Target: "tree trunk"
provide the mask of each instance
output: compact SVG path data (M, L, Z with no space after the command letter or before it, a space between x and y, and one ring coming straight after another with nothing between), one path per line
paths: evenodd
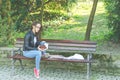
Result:
M2 17L2 0L0 0L0 9L1 13L0 11L0 17Z
M2 1L4 0L0 0L0 12L1 10L0 15L3 20L6 16L6 7L4 6L6 6L5 2Z
M44 0L41 0L41 4L40 17L40 22L42 26L43 21L43 17L44 5Z
M44 6L44 0L41 0L41 4L40 17L40 22L42 26L43 24L43 18ZM42 35L43 25L39 33L39 39L41 39L41 35L42 37L41 33Z
M0 0L0 9L1 11L2 4L2 0Z
M7 32L7 40L11 40L8 42L10 43L11 41L12 32L11 34L12 30L12 26L11 28L12 24L11 13L10 15L11 11L11 4L10 0L7 0L6 5L7 10L6 8L7 12L6 15L7 13L7 19L8 17L7 22L9 28L6 29L8 29Z
M10 15L11 11L11 4L10 0L7 0L7 11L8 9L7 13L8 11L7 15L8 19L8 24L10 28L11 25L11 13Z
M90 34L92 29L92 25L95 13L98 1L99 0L94 0L92 8L88 22L86 32L85 36L85 40L90 40Z

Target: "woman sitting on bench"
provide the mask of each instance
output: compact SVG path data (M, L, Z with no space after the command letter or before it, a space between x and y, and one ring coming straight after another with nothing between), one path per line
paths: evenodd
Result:
M38 22L33 22L32 27L32 29L26 33L25 37L24 38L23 54L25 57L31 58L35 58L35 65L36 67L34 69L34 74L36 78L39 78L39 74L40 64L42 53L46 53L44 52L40 49L39 42L40 44L38 37L38 35L37 35L41 28L41 24Z

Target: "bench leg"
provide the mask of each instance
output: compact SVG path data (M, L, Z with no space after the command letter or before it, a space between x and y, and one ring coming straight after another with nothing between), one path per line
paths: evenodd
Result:
M12 59L12 75L16 74L15 73L15 63L17 59ZM22 71L24 69L22 64L22 60L20 59L18 59L20 63L21 69Z
M24 68L22 62L22 60L20 59L18 59L20 63L21 69L22 71Z
M90 80L91 70L91 62L87 63L87 80ZM91 58L92 60L92 54L88 54L87 59L89 62Z
M87 63L87 80L90 80L91 68L91 63Z
M13 76L15 72L14 70L15 68L13 67L15 67L14 63L15 65L16 59L12 59L12 74Z

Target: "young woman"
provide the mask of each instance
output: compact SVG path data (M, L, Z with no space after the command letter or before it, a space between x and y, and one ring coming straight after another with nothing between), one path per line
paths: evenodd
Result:
M33 22L31 30L27 32L24 38L23 54L25 57L34 58L35 58L35 63L34 74L36 78L39 78L39 74L40 64L42 53L42 51L41 51L39 46L38 45L39 41L37 35L41 28L41 24L38 22Z

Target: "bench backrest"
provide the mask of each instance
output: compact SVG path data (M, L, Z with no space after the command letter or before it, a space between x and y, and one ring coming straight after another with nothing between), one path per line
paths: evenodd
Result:
M60 40L46 39L41 39L41 41L46 41L49 45L49 47L47 51L50 52L71 52L74 53L72 52L83 53L94 53L96 50L96 42L88 41L84 41L70 40ZM17 38L16 40L15 47L20 48L24 47L23 46L24 40L23 38Z

